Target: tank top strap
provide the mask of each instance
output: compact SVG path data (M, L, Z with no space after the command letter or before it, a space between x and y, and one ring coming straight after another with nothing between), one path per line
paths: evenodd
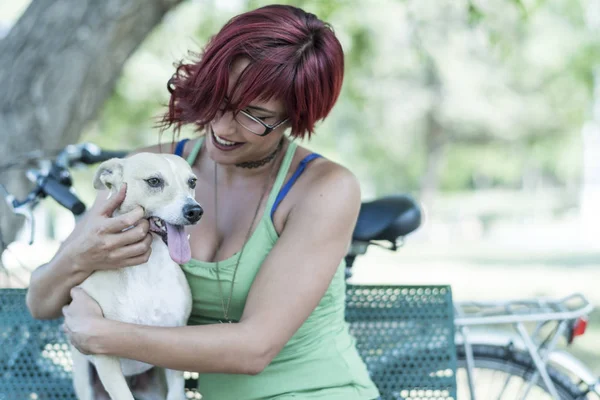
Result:
M183 148L184 150L185 145L189 140L190 139L186 138L181 140L177 143L175 150L173 154L182 157L183 153Z
M267 203L266 210L271 210L274 203L280 190L283 185L288 172L295 153L297 147L297 143L295 141L291 141L289 145L279 170L272 189L269 195ZM265 211L265 216L270 217L270 213Z
M205 136L202 136L198 138L186 160L191 167L195 162L201 148L204 141Z

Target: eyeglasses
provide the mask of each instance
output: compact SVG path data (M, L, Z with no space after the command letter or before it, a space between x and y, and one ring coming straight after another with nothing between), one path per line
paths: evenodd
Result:
M260 118L256 117L244 110L238 110L240 111L234 114L234 119L243 127L254 134L262 137L267 135L276 129L289 120L289 118L286 118L276 123L271 125L264 122ZM227 107L225 106L230 102L226 97L224 101L225 102L224 106L219 110L224 113Z

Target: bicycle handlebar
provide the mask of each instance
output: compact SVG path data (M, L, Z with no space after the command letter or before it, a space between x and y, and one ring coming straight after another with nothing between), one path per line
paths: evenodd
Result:
M42 192L52 197L56 201L77 216L82 214L86 209L85 204L73 193L69 187L61 183L52 176L47 176L40 181L39 187Z
M68 168L80 164L91 165L105 161L112 158L123 158L129 153L125 151L113 151L105 150L92 143L81 143L83 144L69 145L64 148L56 158L55 165L64 168Z
M90 165L102 162L112 158L123 158L129 153L125 151L112 151L104 150L92 144L87 143L81 150L81 155L78 161L88 165Z
M86 210L86 206L77 196L71 188L72 182L69 168L79 164L92 165L113 158L123 158L129 153L125 151L114 151L104 150L92 143L84 143L75 145L68 145L55 157L42 158L38 156L37 160L40 166L36 169L29 170L27 176L36 185L22 202L17 200L6 189L2 190L6 199L13 212L31 217L31 211L40 199L48 195L70 211L76 216L80 215ZM50 168L46 162L50 160Z

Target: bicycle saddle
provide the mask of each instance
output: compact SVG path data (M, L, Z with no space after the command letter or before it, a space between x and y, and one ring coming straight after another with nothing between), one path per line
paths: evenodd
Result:
M369 202L365 202L361 204L358 220L353 233L353 240L361 241L382 240L387 240L395 243L397 238L408 234L415 230L419 227L421 220L421 212L419 207L413 199L405 195L396 195L382 198Z

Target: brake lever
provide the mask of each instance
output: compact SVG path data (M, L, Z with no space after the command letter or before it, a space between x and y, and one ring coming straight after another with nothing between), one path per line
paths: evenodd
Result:
M27 207L26 211L21 212L17 210L17 213L24 216L30 228L30 236L29 243L27 243L31 246L32 245L34 241L35 229L35 221L33 212L31 208Z
M35 193L31 192L26 199L22 201L18 201L15 196L10 193L3 184L0 184L0 191L5 199L6 202L11 209L13 213L23 216L26 220L30 228L30 236L29 245L32 245L34 241L35 223L33 212L33 208L37 202L37 197Z
M87 164L81 160L85 159L86 154L97 155L101 153L102 149L98 146L92 143L87 142L85 143L67 145L56 158L55 164L65 169Z

